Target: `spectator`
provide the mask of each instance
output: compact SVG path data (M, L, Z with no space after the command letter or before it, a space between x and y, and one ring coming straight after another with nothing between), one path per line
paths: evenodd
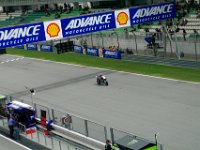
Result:
M13 138L14 128L14 119L12 117L12 116L9 118L8 125L10 132L10 137Z
M48 8L45 8L45 12L46 16L50 16L50 12L49 12Z
M186 35L187 33L185 29L183 29L183 36L185 42L186 40Z
M19 138L19 123L17 118L16 117L14 125L15 139L18 140Z
M185 19L181 19L180 22L181 27L182 26L184 26L188 23L187 19L183 18Z
M56 13L55 15L55 19L57 19L61 17L60 14L61 13Z
M11 16L10 14L9 19L12 19L12 15Z
M146 27L145 32L149 32L149 29L147 28Z
M127 48L126 49L126 54L133 54L133 52Z
M187 25L188 22L186 18L183 19L183 24L184 26Z
M177 34L180 30L180 28L177 27L175 31Z
M150 37L152 35L149 30L148 28L143 29L145 30L146 36L146 37Z
M199 11L196 18L200 18L200 13Z
M168 31L169 32L171 39L172 37L172 36L174 33L173 29L171 28L169 28Z
M56 12L57 11L60 10L58 8L58 4L54 4L54 8Z
M106 140L105 150L112 150L111 143L110 145L110 140Z
M187 10L185 9L183 9L183 16L184 18L187 14Z
M25 19L22 15L19 20L21 22L25 20Z
M125 38L128 39L128 30L129 29L125 28L124 29Z
M155 34L153 34L152 37L152 45L155 45Z
M196 34L198 34L198 31L195 29L192 31Z
M116 52L117 48L115 45L112 47L112 50L115 50Z
M157 56L156 43L155 38L156 34L154 33L152 36L152 43L154 54L154 56Z
M166 23L167 28L169 28L173 25L172 20L173 19L168 19L167 18Z
M198 31L195 29L193 31L195 36L195 40L197 40Z
M195 6L195 2L196 1L192 0L190 2L190 7L194 7Z
M60 6L60 14L64 13L63 12L63 6Z
M158 28L155 29L157 33L156 32L157 38L159 41L161 38L161 30Z

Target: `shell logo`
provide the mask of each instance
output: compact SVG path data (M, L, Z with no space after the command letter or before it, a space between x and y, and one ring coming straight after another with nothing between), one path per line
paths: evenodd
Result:
M119 24L120 25L126 25L129 18L128 17L127 13L123 12L120 12L117 16L117 21Z
M99 57L103 57L103 51L100 47L99 52Z
M50 37L54 37L58 36L59 32L60 32L60 28L58 24L54 23L50 23L47 27L46 33L47 32L48 33Z

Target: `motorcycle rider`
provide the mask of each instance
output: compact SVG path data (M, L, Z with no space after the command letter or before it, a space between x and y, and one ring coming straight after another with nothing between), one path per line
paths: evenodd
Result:
M107 78L101 74L100 73L97 77L98 80L103 80Z
M100 74L96 76L97 80L97 84L100 85L104 85L108 86L108 82L105 76L101 74Z

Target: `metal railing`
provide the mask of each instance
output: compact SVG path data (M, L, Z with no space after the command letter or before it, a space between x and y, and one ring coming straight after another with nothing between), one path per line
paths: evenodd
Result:
M75 134L77 135L80 134L95 140L93 141L98 141L101 143L105 143L106 139L111 139L114 144L119 135L135 137L139 140L139 139L154 144L156 143L144 139L132 134L121 131L116 129L110 128L107 131L107 127L87 119L68 112L63 112L65 111L58 110L44 106L34 103L33 106L35 107L36 113L37 118L40 118L41 113L40 115L41 110L46 111L47 117L47 121L52 120L54 124L61 127L65 129L66 128L68 132L72 131L79 134ZM40 126L37 126L41 128L35 133L32 133L28 135L24 133L25 129L25 126L21 126L21 135L42 145L49 148L59 150L66 149L66 144L71 145L69 144L64 142L62 145L64 138L59 142L57 138L55 133L53 133L53 136L46 136ZM7 120L3 119L3 123L1 124L0 125L1 126L7 127ZM81 144L76 143L80 147L83 149L79 148L80 150L84 150L85 146ZM20 100L25 103L27 102L24 100ZM12 100L12 97L8 99ZM161 148L161 144L157 144L160 146ZM69 149L70 146L67 146L69 148L67 150ZM76 141L72 142L73 143L75 143L75 142ZM71 144L72 146L75 144Z
M48 115L46 115L50 117L49 119L53 120L55 124L67 129L83 135L90 138L94 139L103 143L108 139L113 139L113 136L116 140L117 135L117 131L119 133L123 133L125 137L126 136L133 136L133 134L127 133L116 129L110 128L112 129L107 130L107 127L92 121L87 119L68 112L63 112L65 111L58 110L51 108L45 107L38 104L34 104L38 113L41 109L46 110ZM155 144L154 140L153 142L144 139L137 136L137 139L141 139L145 141L147 141ZM161 146L161 144L157 144L159 145L160 148ZM114 142L115 140L112 140L114 144Z
M106 127L102 125L99 124L76 115L64 112L59 111L54 109L50 109L53 115L51 116L55 117L51 119L54 120L54 123L63 127L81 134L94 139L98 140L102 142L105 142L107 138L107 134Z
M20 139L23 137L25 139L33 141L38 144L53 150L69 150L73 149L84 150L90 150L90 149L84 146L69 140L61 138L55 135L46 136L42 131L42 130L38 128L35 133L26 134L26 129L24 125L20 124L19 126L20 134L21 138ZM8 127L8 119L4 117L1 117L0 120L0 127L6 129L4 130L9 130Z

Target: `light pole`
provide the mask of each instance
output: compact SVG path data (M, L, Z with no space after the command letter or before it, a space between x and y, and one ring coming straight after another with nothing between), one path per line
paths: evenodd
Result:
M35 89L33 88L24 87L28 90L28 93L29 91L31 95L31 99L32 107L34 105L33 102L33 95L35 95Z
M159 136L159 131L158 133L155 133L155 138L156 150L158 149L157 146L158 146L157 139L158 134Z
M195 42L194 41L195 47L195 60L198 61L197 52L197 40L198 32L195 30L194 30Z

